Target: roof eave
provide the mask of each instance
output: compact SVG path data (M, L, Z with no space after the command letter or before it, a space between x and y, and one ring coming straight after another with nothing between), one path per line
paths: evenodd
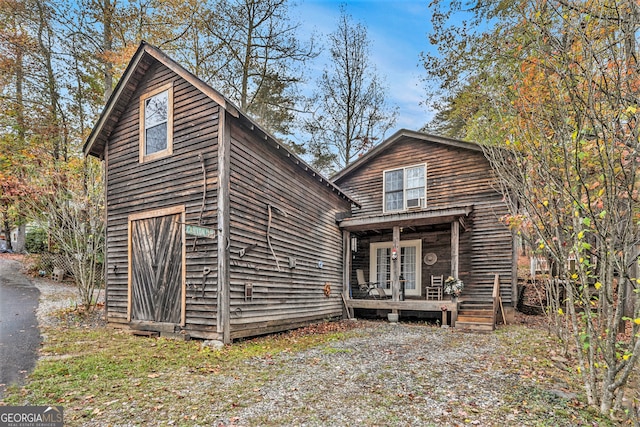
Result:
M411 211L405 211L397 213L385 214L351 218L346 218L338 222L341 228L350 231L364 231L376 229L389 229L395 226L412 225L427 225L444 223L449 222L454 218L467 217L473 210L473 205L460 205L441 208Z
M100 158L104 149L98 151L94 150L97 139L101 134L104 128L104 126L113 109L122 93L124 87L126 87L126 83L131 77L135 71L143 55L146 44L143 40L129 63L122 77L118 82L97 121L85 143L83 149L85 156L93 155L94 156Z

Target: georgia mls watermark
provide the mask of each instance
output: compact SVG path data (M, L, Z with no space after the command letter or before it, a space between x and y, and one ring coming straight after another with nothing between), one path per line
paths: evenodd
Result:
M0 406L0 427L63 427L63 406Z

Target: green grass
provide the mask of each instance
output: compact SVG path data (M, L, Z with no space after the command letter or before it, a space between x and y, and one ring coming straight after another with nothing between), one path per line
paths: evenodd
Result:
M129 420L136 424L156 424L158 420L171 421L175 425L213 424L216 414L231 414L260 400L259 389L278 375L283 374L283 368L275 365L268 371L252 369L245 361L255 358L270 360L280 353L289 352L294 353L342 339L351 332L341 331L310 334L290 333L237 342L218 351L200 345L200 341L183 341L160 338L143 338L112 329L51 328L47 330L41 357L24 387L11 386L0 404L11 405L60 405L65 407L65 425L74 426L94 418L100 420L107 411L118 414L119 422L125 423ZM195 381L205 382L209 387L208 392L190 396L188 385Z
M5 395L4 403L10 405L28 404L37 405L51 404L52 400L62 403L66 401L66 397L80 394L98 399L107 391L116 389L120 393L126 393L144 388L161 376L169 378L180 370L196 374L223 373L230 376L241 375L246 379L246 370L241 361L258 357L269 357L282 352L297 352L329 342L342 339L346 332L338 332L301 336L283 334L236 343L217 351L200 345L200 341L183 341L160 338L142 338L120 331L103 328L93 330L79 329L52 329L46 330L47 339L42 350L42 356L24 388L10 387ZM269 378L250 378L258 386Z

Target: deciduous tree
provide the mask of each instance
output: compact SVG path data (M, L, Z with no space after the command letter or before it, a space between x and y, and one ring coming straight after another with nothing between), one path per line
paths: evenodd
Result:
M27 4L20 1L2 0L0 4L0 73L2 77L0 83L0 218L9 249L21 251L24 247L12 247L11 236L12 229L17 226L19 231L18 242L24 242L24 216L20 208L21 199L29 195L30 187L27 180L28 160L33 158L29 155L28 139L31 135L27 118L27 105L32 102L32 98L26 98L25 93L30 93L34 73L28 69L34 61L33 48L36 44L33 35L33 17Z
M245 112L252 116L267 130L279 136L287 136L294 118L294 107L299 98L297 86L303 77L301 66L308 60L318 56L311 39L308 43L300 43L297 32L299 25L289 18L289 5L287 0L218 0L203 18L206 29L206 44L201 54L206 57L206 65L202 61L198 69L199 76L219 89Z
M71 274L76 284L81 302L85 307L90 308L95 304L100 288L103 284L104 242L105 237L103 216L104 202L101 175L101 164L93 158L82 159L72 158L55 173L47 177L41 188L43 193L40 197L27 199L26 206L30 216L45 228L55 245L65 271Z
M397 109L389 107L386 101L386 89L382 80L370 60L370 42L367 35L366 27L359 23L355 23L343 5L336 30L328 36L331 62L327 65L317 83L318 90L313 96L310 109L313 115L305 120L304 129L311 135L307 150L314 158L313 164L326 172L334 172L343 168L384 138L385 133L395 124Z

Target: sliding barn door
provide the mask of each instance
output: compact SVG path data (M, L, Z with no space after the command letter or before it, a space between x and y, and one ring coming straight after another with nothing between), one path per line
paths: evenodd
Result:
M174 323L181 323L182 316L183 272L183 252L182 213L171 214L130 220L130 320Z

